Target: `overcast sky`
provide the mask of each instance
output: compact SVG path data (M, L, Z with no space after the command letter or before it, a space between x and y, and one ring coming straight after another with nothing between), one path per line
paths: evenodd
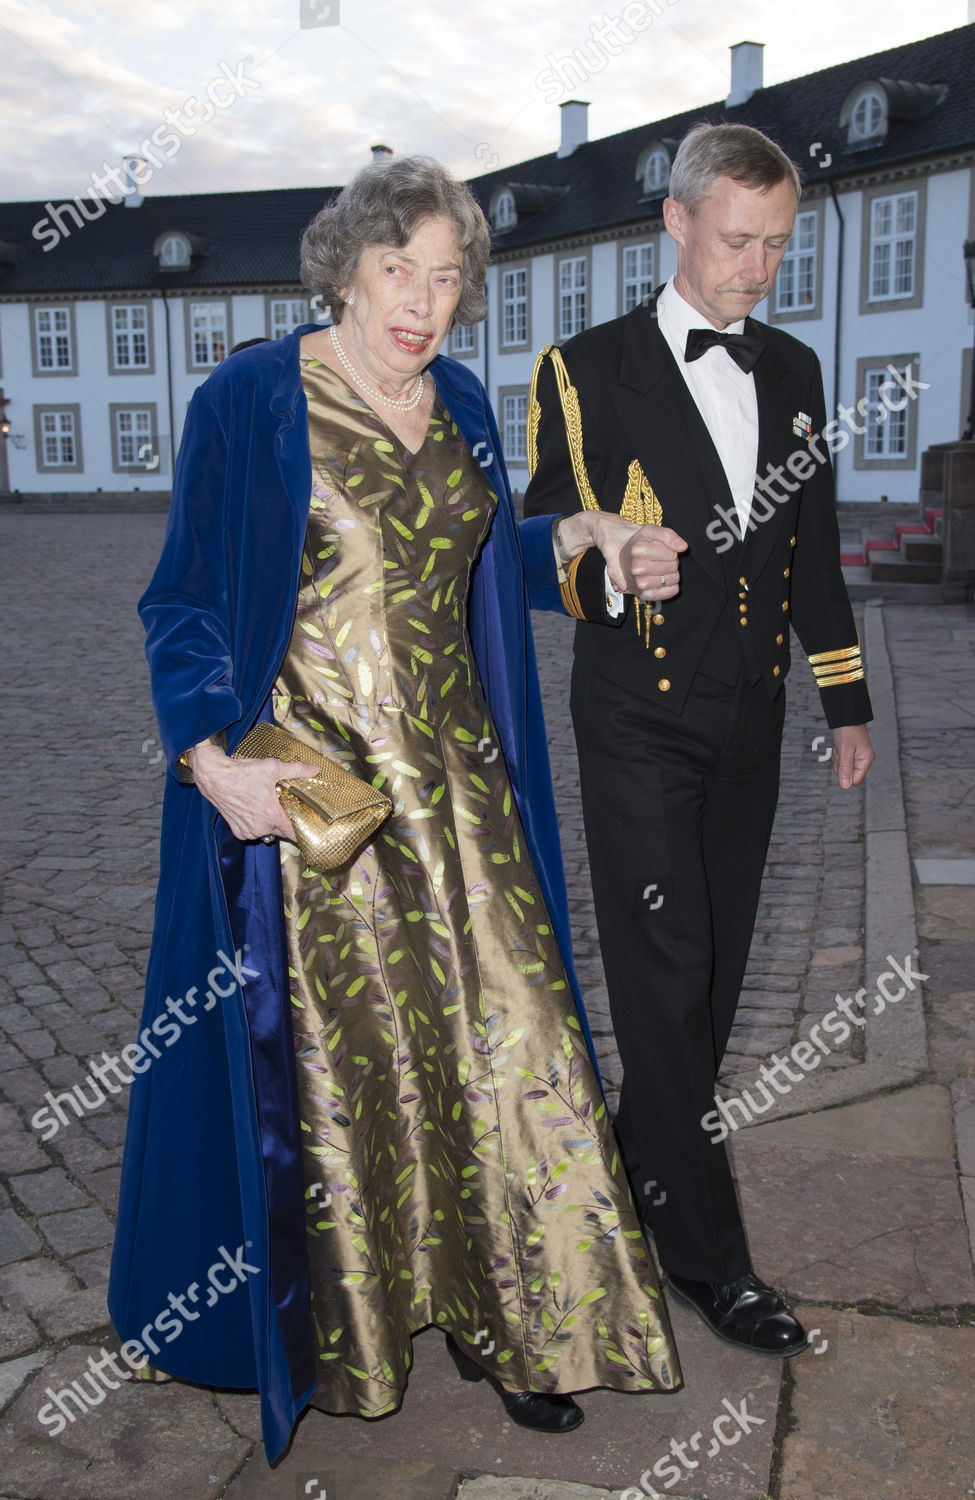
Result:
M634 0L568 0L530 5L523 0L438 0L418 7L395 0L277 0L255 5L233 0L0 0L0 118L5 149L0 162L0 200L62 198L82 192L96 175L157 133L150 194L340 184L367 159L374 143L437 156L463 177L553 150L559 141L558 101L575 96L590 100L589 135L593 139L726 97L730 46L745 39L765 43L765 83L775 83L968 23L969 0L812 0L804 7L774 0ZM582 83L566 59L588 71Z

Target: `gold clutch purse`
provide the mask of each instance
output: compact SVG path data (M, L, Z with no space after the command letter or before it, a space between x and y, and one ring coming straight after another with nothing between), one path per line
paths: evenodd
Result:
M259 723L247 733L231 758L240 759L273 758L284 761L303 761L319 771L312 779L285 779L277 784L278 797L295 830L296 841L309 868L327 872L344 866L392 811L392 803L387 796L324 755L307 746L288 731L272 723Z

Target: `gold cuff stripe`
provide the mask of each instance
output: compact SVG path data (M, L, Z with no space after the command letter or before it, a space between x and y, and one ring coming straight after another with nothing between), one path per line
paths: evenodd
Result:
M566 571L565 580L560 586L563 604L568 614L581 620L586 618L577 593L576 580L578 569L585 554L581 553L572 559Z
M855 670L841 673L831 677L822 677L817 680L817 686L821 688L855 682L864 678L865 674L862 667Z
M861 669L863 664L859 654L847 660L819 666L812 668L817 681L841 671Z
M820 664L847 660L860 655L861 648L859 640L854 647L810 655L807 660L814 667Z

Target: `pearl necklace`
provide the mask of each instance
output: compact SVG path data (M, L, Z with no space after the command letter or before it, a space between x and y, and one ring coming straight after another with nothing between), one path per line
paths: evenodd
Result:
M340 342L337 325L332 324L330 331L331 341L338 359L352 380L369 397L387 407L400 412L409 412L416 409L424 393L424 377L422 372L418 375L415 391L409 398L401 400L388 398L371 386L367 384L347 355Z

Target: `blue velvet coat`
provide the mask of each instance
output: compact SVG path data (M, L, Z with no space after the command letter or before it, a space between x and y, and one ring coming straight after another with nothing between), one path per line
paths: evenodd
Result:
M122 1339L138 1341L150 1363L174 1376L218 1387L259 1388L266 1456L278 1458L315 1386L306 1250L304 1196L278 847L235 841L214 808L172 771L182 750L223 729L231 751L256 720L270 717L269 695L290 640L312 481L306 404L299 370L299 341L310 325L282 340L241 351L219 367L193 397L176 467L170 517L161 561L141 602L156 713L169 766L164 798L159 886L140 1038L144 1056L135 1062L109 1296L110 1313ZM459 363L438 356L430 367L444 404L500 497L497 518L472 575L469 632L536 869L574 989L564 879L529 618L529 606L562 610L551 544L551 517L516 524L494 419L481 383Z

